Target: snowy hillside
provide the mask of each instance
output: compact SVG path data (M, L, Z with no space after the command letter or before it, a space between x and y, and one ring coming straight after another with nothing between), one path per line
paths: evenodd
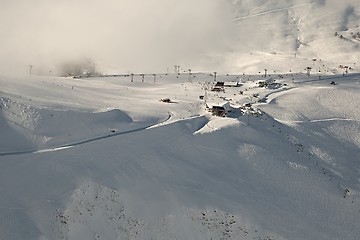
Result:
M181 0L157 0L138 2L129 0L87 1L4 0L0 7L0 171L0 239L9 240L91 239L148 240L157 239L240 240L358 240L360 234L360 1L356 0Z
M129 77L109 77L84 79L41 77L22 78L0 77L1 90L0 95L0 239L262 239L347 239L356 240L360 234L360 161L360 106L359 98L360 74L323 76L299 74L272 75L265 78L259 75L218 75L217 79L232 87L220 87L221 91L211 91L214 87L214 77L204 73L194 73L190 80L188 74L174 75L157 74L155 81L153 75L146 75L144 81L137 75L132 83ZM205 107L224 106L227 117L214 116Z
M265 68L282 72L295 71L300 71L309 65L308 59L321 59L334 67L340 64L353 66L360 58L360 5L360 1L347 0L343 1L331 0L296 0L292 1L282 0L230 0L234 10L238 44L235 44L233 57L228 62L235 68L247 72L255 72Z

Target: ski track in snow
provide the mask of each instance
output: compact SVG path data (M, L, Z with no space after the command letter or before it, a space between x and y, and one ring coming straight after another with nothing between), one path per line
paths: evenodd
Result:
M315 82L319 82L327 80L338 79L344 79L349 78L360 77L360 73L349 73L351 74L341 75L327 76L323 76L319 78L321 79L311 79L302 81L294 82L295 83L300 83L298 84L304 83Z
M16 153L15 152L8 155L18 155L36 153L40 153L53 152L67 149L73 147L92 142L121 135L124 135L137 132L143 131L147 129L152 128L159 125L159 124L164 123L170 119L172 115L169 114L168 118L157 124L144 127L119 133L97 138L91 139L73 144L70 146L66 146L48 149L33 151ZM51 203L68 197L73 194L73 187L66 189L63 191L50 197L27 207L21 208L0 205L0 208L5 209L26 211L24 212L36 211L45 206ZM112 170L105 173L106 174L101 174L94 177L93 180L102 181L110 177L115 173L118 172L119 168L124 169L131 162L137 161L139 159L151 153L151 151L155 151L155 148L149 151L141 152L139 154L128 159L117 167L112 168ZM0 225L6 224L10 221L13 221L22 219L25 217L24 215L20 216L15 212L4 216L0 216ZM161 140L158 144L159 146L179 137L185 133L182 131L174 135L170 136L164 141Z
M168 117L168 118L158 123L145 126L145 127L138 128L120 132L98 137L88 139L72 143L66 144L59 146L55 146L55 147L37 150L28 150L22 151L8 152L4 152L0 153L0 156L20 155L27 154L33 154L51 152L59 151L75 147L81 145L97 141L122 135L130 134L133 133L160 126L162 124L163 124L169 120L170 120L171 116L170 113Z
M313 3L303 4L295 5L291 7L282 8L266 11L250 15L236 18L232 21L237 22L246 19L256 17L273 13L278 12L284 11L296 8L303 7L311 5L314 5L318 3L314 2Z
M288 123L286 124L293 123L311 123L328 122L338 121L353 122L360 122L360 120L355 119L343 118L328 118L322 119L304 120L293 120L295 121L284 120L277 118L273 118L277 121L281 123Z

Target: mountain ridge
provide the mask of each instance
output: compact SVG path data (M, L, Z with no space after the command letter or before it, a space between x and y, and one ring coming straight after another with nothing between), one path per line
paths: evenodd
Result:
M340 3L332 0L324 1L271 1L273 0L243 1L234 0L229 2L232 6L234 14L234 23L236 26L238 44L233 47L233 53L230 58L229 65L234 62L233 67L253 71L259 70L259 66L251 68L242 63L242 61L254 61L265 67L277 68L283 71L288 71L288 60L293 61L293 65L299 64L298 68L302 69L311 63L311 59L321 59L332 67L342 64L354 65L360 58L360 34L358 38L356 33L360 32L360 2L348 0ZM266 54L273 54L272 58L268 58L261 56L254 57L249 55L260 52ZM276 61L276 64L271 65L267 61Z

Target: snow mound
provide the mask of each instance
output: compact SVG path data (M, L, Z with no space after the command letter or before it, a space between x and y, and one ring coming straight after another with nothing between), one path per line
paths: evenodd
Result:
M278 240L283 239L263 230L257 226L245 221L239 216L217 209L206 209L202 210L183 207L174 208L171 213L164 215L157 219L144 219L135 216L127 207L123 200L124 196L119 192L92 182L87 182L74 191L69 202L65 210L58 209L54 212L55 232L56 239L129 239L133 240L140 239L220 239L234 240L240 238L245 240L256 239Z
M141 122L134 122L130 116L119 109L115 109L104 112L84 112L72 110L56 110L48 108L38 108L3 97L0 100L0 107L1 111L0 118L0 125L2 133L0 140L0 152L17 152L61 146L112 134L139 128L157 123L157 119L148 118Z

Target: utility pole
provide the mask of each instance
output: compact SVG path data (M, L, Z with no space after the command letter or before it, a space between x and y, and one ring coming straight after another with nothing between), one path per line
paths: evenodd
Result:
M32 74L33 65L29 65L29 76L33 75Z
M265 69L264 68L265 74L264 76L266 79L267 75L267 71L269 70Z
M175 73L178 75L180 74L180 66L179 65L175 65L174 68Z
M135 81L134 80L134 74L133 73L129 74L131 75L131 82Z
M142 77L142 82L144 82L144 77L145 75L144 74L140 74Z
M191 71L193 70L189 69L188 68L189 78L189 82L192 83L192 72Z
M154 84L156 81L156 74L153 74L154 78Z
M217 72L214 72L214 82L216 82L217 78Z
M204 98L205 108L207 106L208 94L207 89L208 91L208 84L209 86L208 82L205 82L203 86L204 86Z

